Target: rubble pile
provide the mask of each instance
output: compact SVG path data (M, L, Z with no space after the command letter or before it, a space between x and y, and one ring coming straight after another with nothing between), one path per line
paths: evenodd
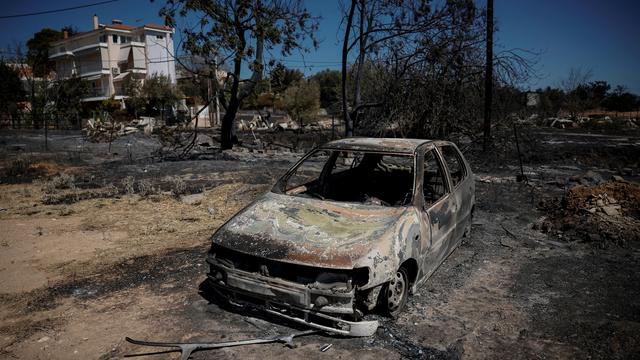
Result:
M594 186L576 186L570 189L566 195L566 210L576 212L585 211L592 214L599 213L604 213L610 216L627 215L638 218L637 212L640 210L640 186L636 184L625 181L620 176L614 176L611 181L604 182Z
M593 214L597 212L603 212L607 215L612 216L620 215L620 211L621 207L613 197L609 197L607 193L603 193L601 194L592 194L588 202L586 203L587 207L584 209Z
M616 176L611 180L592 186L578 185L570 188L562 199L558 201L549 200L545 202L541 202L540 207L547 211L550 215L539 220L533 227L546 233L569 240L577 240L595 243L597 246L604 247L611 243L621 246L640 245L640 188L638 184L628 182Z
M87 125L83 128L83 132L88 139L93 142L109 142L119 137L134 133L141 131L148 135L152 133L156 124L155 118L143 117L142 118L133 120L129 122L118 122L106 120L91 120L87 121Z

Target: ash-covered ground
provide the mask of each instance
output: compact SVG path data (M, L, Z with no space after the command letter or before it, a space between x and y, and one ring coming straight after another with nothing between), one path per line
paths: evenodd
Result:
M4 131L0 136L0 304L0 357L25 359L116 358L150 351L125 342L125 336L162 341L225 341L291 333L299 330L260 315L222 308L199 290L208 269L204 260L211 234L232 215L268 189L314 140L327 137L308 135L301 142L295 133L244 135L244 145L223 153L215 150L215 142L199 148L200 154L184 161L166 156L158 139L140 134L119 138L112 145L87 142L80 133L52 133L48 151L44 151L42 134ZM640 358L640 267L638 165L640 157L640 134L593 134L577 131L531 128L521 130L522 159L527 182L515 182L521 168L509 131L497 138L494 152L482 153L478 145L461 138L458 142L476 172L478 204L471 235L409 301L406 311L394 320L383 318L377 334L369 338L344 338L319 334L296 338L293 350L278 343L199 352L192 358L391 358L453 359L458 358ZM176 359L177 353L163 353L151 358ZM319 350L324 344L333 344L325 353Z

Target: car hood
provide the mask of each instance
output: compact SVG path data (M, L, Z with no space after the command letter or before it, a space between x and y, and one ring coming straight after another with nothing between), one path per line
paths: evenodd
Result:
M346 269L361 266L358 261L372 253L388 255L394 239L384 235L393 228L396 222L406 208L376 206L328 201L271 193L267 193L242 211L225 224L213 237L213 243L244 253L274 260L321 267Z

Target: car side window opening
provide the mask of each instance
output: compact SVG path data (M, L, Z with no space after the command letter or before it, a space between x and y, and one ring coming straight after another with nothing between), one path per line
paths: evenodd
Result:
M466 175L466 170L459 153L453 146L448 145L440 147L441 152L449 170L453 186L455 186L462 181Z
M431 150L425 153L424 162L423 190L425 205L430 205L436 202L444 196L447 191L443 169L437 157L435 150Z
M411 203L413 194L414 162L412 155L402 155L367 152L363 152L332 150L319 150L327 154L323 157L318 155L317 152L300 164L286 181L282 188L285 194L308 197L312 197L336 201L353 202L370 205L391 206L405 206ZM318 163L322 159L327 159L320 168Z

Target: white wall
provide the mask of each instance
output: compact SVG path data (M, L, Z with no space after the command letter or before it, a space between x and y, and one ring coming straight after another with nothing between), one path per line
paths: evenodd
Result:
M173 40L173 34L168 34L164 32L158 32L151 30L145 30L146 55L147 65L147 77L151 77L155 74L168 76L172 83L176 83L175 62L173 57L174 53Z

